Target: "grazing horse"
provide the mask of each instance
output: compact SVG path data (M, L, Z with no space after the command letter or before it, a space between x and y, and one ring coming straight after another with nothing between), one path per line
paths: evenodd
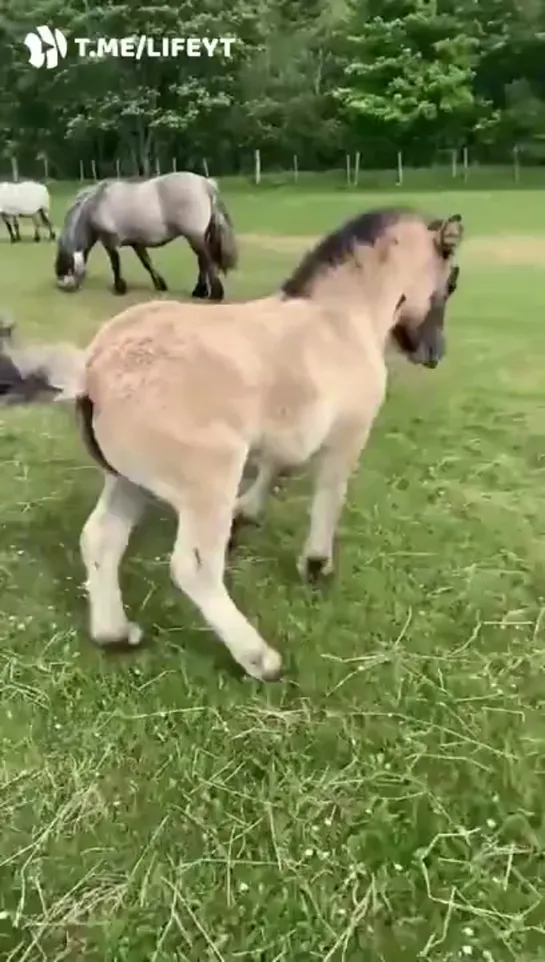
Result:
M156 291L167 291L166 281L153 267L147 248L163 246L179 236L186 238L198 260L198 278L192 297L222 301L225 292L217 271L226 273L236 267L238 256L232 222L215 181L191 172L176 172L143 180L106 180L79 193L66 214L63 229L58 242L55 270L58 286L64 291L77 291L84 280L89 252L99 240L108 254L114 278L114 291L118 294L125 294L128 286L122 275L118 247L131 247L150 276Z
M20 217L32 219L34 226L34 242L41 242L40 226L47 228L50 240L54 240L56 236L50 217L50 196L48 188L43 184L33 181L23 181L19 182L0 182L0 214L7 228L12 244L21 240L18 218Z
M453 259L464 232L460 214L436 222L405 208L387 208L362 214L327 236L305 258L277 294L248 302L197 307L168 300L136 304L103 324L86 350L63 345L30 348L3 341L0 394L6 402L23 403L33 399L75 401L85 445L104 473L104 489L83 530L80 542L89 595L90 633L96 644L140 644L141 628L127 620L119 583L119 567L132 530L145 510L148 493L169 504L178 516L178 529L170 564L173 581L191 600L246 673L263 681L279 677L282 661L235 605L224 584L225 555L234 516L254 516L262 509L272 476L284 466L293 467L314 459L315 482L308 535L298 562L299 572L305 579L332 572L335 533L351 472L355 469L385 395L387 378L386 353L391 337L410 361L433 369L445 354L444 327L445 304L459 277ZM236 497L248 456L257 455L260 475L248 492Z

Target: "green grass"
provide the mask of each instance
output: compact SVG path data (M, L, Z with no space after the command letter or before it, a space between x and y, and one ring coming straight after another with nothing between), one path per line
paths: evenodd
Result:
M100 490L100 477L83 452L69 414L50 408L5 412L0 422L1 485L0 804L0 958L5 962L312 962L451 962L465 958L490 962L542 960L545 941L545 711L545 385L545 291L543 267L480 256L476 240L462 259L461 284L449 310L449 356L435 373L395 363L390 390L342 517L338 576L321 594L299 583L294 561L306 532L306 483L295 481L272 500L262 528L246 532L231 564L232 591L240 605L285 656L287 675L273 687L241 681L189 605L170 584L167 564L175 527L166 510L158 509L137 534L125 568L125 597L153 643L130 658L108 658L88 643L78 536ZM524 233L543 245L543 193L404 194L234 192L229 199L240 232L309 235L329 228L363 205L394 199L465 215L469 236ZM62 295L53 287L51 244L0 245L1 300L29 338L86 340L99 323L125 304L153 296L147 276L130 253L122 255L131 293L114 300L105 255L92 254L88 285L76 296ZM252 242L244 245L241 271L228 283L230 297L253 296L272 290L299 256L286 248L268 252ZM152 254L176 296L185 296L195 280L192 257L179 243ZM67 196L58 195L58 221Z

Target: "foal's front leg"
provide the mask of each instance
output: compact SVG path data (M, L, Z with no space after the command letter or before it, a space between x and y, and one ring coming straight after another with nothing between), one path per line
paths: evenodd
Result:
M90 634L95 643L102 646L123 645L135 646L140 643L142 633L138 626L128 621L125 613L119 581L119 567L133 529L140 519L144 511L146 500L141 490L124 478L105 475L103 491L95 508L87 520L81 534L80 547L86 572L89 607Z
M334 566L333 555L336 528L344 504L349 477L357 464L361 452L369 435L370 425L363 426L359 424L352 427L345 426L332 437L318 457L317 464L309 530L306 542L297 564L298 570L302 577L308 580L315 580L321 576L332 575Z
M276 465L272 462L263 459L259 463L257 476L244 492L237 497L234 509L230 537L228 544L229 550L233 550L237 545L237 537L240 527L245 523L257 523L264 509L267 497L278 472Z
M275 462L264 458L259 463L257 476L253 482L242 495L238 496L235 505L234 518L253 522L257 522L262 513L271 487L278 473L278 467Z

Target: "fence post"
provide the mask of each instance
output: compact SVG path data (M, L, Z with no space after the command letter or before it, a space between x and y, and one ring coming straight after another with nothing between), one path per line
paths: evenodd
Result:
M97 176L96 163L94 159L91 160L92 175L93 179L97 182Z
M453 149L451 155L451 162L452 178L456 180L457 174L457 149Z
M463 177L465 183L468 179L469 166L468 149L466 145L463 149Z
M347 152L346 157L346 174L347 182L348 186L350 186L351 178L351 159L349 154Z
M202 164L203 168L206 178L209 178L209 170L206 158L202 157Z
M172 171L175 172L177 171L177 163L175 155L172 159Z
M520 177L519 147L518 145L515 145L513 149L513 157L514 173L514 177L515 183L519 183Z
M155 165L155 170L156 176L160 176L161 171L160 170L160 163L159 158L160 157L156 156Z
M120 178L120 165L119 158L116 158L115 164L116 168L116 176L119 181Z
M403 179L404 175L403 166L402 152L398 150L397 155L397 179L396 186L403 186Z
M255 184L259 185L261 181L261 159L260 150L256 149L254 153L254 176Z
M359 183L360 163L360 151L356 151L355 157L354 168L353 181L353 185L357 187Z
M80 182L83 182L85 178L84 177L84 165L82 160L80 160L79 163L79 176Z
M15 183L19 180L19 174L17 157L15 155L11 155L10 159L11 163L12 178Z
M293 158L294 181L296 184L298 181L298 159L296 153L295 155L294 153Z

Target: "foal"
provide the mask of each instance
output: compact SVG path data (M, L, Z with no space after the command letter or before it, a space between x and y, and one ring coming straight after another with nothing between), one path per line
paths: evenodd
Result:
M403 209L383 209L362 214L326 237L306 256L278 294L246 303L200 306L164 301L134 305L103 325L85 352L58 346L43 352L7 345L0 392L15 404L30 397L75 400L86 446L105 472L103 491L83 530L80 540L89 596L91 637L100 645L139 644L142 630L126 618L117 574L132 530L144 512L148 492L172 506L179 520L171 562L171 576L248 674L263 681L278 678L282 661L235 605L224 584L225 553L235 512L254 515L261 507L272 476L284 467L295 467L315 456L315 483L308 534L298 564L301 575L332 571L334 537L350 474L356 466L386 392L385 350L391 334L408 359L433 368L444 354L443 310L458 273L452 262L463 232L460 214L432 223L418 213ZM239 484L248 454L258 457L259 477L251 492L236 503Z

